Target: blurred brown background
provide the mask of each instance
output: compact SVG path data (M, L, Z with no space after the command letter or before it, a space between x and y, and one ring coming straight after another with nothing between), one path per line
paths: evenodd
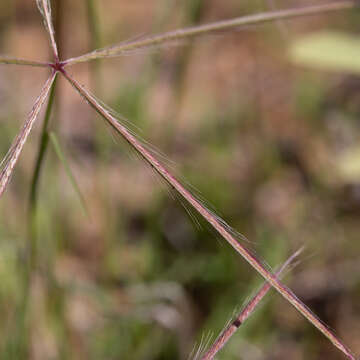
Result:
M140 135L167 155L166 163L196 188L226 221L250 240L247 245L275 268L300 246L307 245L300 263L284 280L355 352L360 353L360 242L360 173L344 171L344 161L353 169L359 168L360 106L360 77L348 73L313 70L292 64L288 55L289 45L306 34L320 30L334 30L358 34L359 14L350 11L278 22L204 37L165 48L144 50L128 56L69 68L70 73L105 102L141 129ZM86 200L89 216L84 215L77 195L51 145L43 168L39 194L37 244L29 242L29 192L41 127L39 121L22 155L10 185L0 204L0 346L1 359L187 359L193 349L211 333L214 337L261 283L260 277L221 239L202 222L189 217L179 201L166 187L102 121L63 79L59 79L51 127L58 137L65 155ZM63 59L80 55L94 48L157 32L269 10L316 3L312 1L158 0L93 0L94 16L88 11L92 1L52 0L57 36ZM272 293L219 355L219 359L341 359L343 355L276 293ZM49 43L34 0L2 0L0 4L0 53L45 61L49 58ZM4 156L48 74L46 69L0 65L0 151ZM31 271L26 265L27 253L36 251L36 265Z

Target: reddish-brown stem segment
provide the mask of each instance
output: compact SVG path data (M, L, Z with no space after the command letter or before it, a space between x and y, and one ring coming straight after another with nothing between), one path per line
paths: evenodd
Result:
M257 306L271 288L271 286L267 281L251 300L247 304L231 323L225 328L201 359L202 360L209 360L213 359L216 355L225 345L235 333L239 328L249 317L254 311ZM297 256L301 253L302 249L300 249L291 256L281 267L276 273L276 276L279 276L293 261Z
M257 259L249 250L242 245L237 240L218 217L212 213L175 178L139 141L135 136L130 133L126 127L119 123L117 119L113 117L109 111L105 108L82 86L65 71L63 71L63 75L84 98L113 128L119 132L122 136L146 161L155 171L201 215L243 258L256 270L262 275L264 279L268 282L305 317L319 330L340 350L351 360L356 360L351 352L334 333L329 330L304 303L297 298L295 294L280 281L275 274L266 269L262 262Z

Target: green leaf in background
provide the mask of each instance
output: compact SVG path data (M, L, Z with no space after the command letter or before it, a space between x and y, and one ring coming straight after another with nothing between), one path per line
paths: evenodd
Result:
M304 36L293 42L290 48L290 58L294 63L307 66L318 69L342 72L355 73L360 73L360 41L359 37L348 33L334 32L326 31L328 32L319 32Z
M353 146L348 149L340 154L337 158L336 163L338 172L342 179L348 182L358 182L360 179L360 146Z

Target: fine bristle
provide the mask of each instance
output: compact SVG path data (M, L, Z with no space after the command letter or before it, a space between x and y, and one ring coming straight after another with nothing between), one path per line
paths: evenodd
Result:
M55 33L52 21L51 9L51 5L49 0L36 0L38 8L43 18L45 27L49 35L50 39L50 41L54 54L55 61L59 60L59 56L57 46L55 39Z

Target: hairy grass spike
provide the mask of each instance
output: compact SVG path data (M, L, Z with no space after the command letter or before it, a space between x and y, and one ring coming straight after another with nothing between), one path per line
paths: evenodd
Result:
M42 16L43 16L44 22L45 27L50 37L50 42L54 53L54 57L57 62L59 59L58 51L57 46L55 39L55 33L52 21L51 12L51 5L49 0L36 0L38 8Z
M226 30L242 26L257 24L278 20L286 19L308 15L322 14L322 13L347 9L354 7L358 3L354 0L344 0L331 3L313 6L275 11L240 17L236 18L183 29L168 32L118 44L94 51L87 54L69 59L64 62L65 65L70 65L102 58L106 58L120 56L130 51L156 46L164 45L179 40L207 34L212 32Z
M254 311L257 306L269 291L271 288L271 286L267 281L251 299L242 310L225 328L206 352L200 360L212 360L216 355L225 345L235 333L239 328L249 317ZM276 273L276 276L280 276L287 267L293 262L296 257L298 257L303 250L303 248L301 248L293 254L280 268Z
M5 56L0 56L0 64L15 65L23 65L37 67L49 67L49 64L45 62L36 61L17 58Z
M48 79L43 87L39 96L36 100L31 111L20 132L14 141L8 153L7 158L3 165L0 175L0 197L1 197L10 179L21 152L24 146L33 126L46 99L49 93L52 84L55 78L55 73L53 73Z
M64 70L63 74L72 85L89 104L117 131L119 132L129 145L137 151L146 162L150 164L157 173L197 211L247 262L288 301L310 322L321 332L341 351L351 360L356 360L351 352L333 332L325 325L318 318L296 295L279 280L277 276L267 269L259 259L250 251L237 241L237 240L229 231L223 221L219 220L217 216L212 213L177 180L139 141L136 137L129 132L118 120L111 115L109 111L100 104L93 95L82 86Z

